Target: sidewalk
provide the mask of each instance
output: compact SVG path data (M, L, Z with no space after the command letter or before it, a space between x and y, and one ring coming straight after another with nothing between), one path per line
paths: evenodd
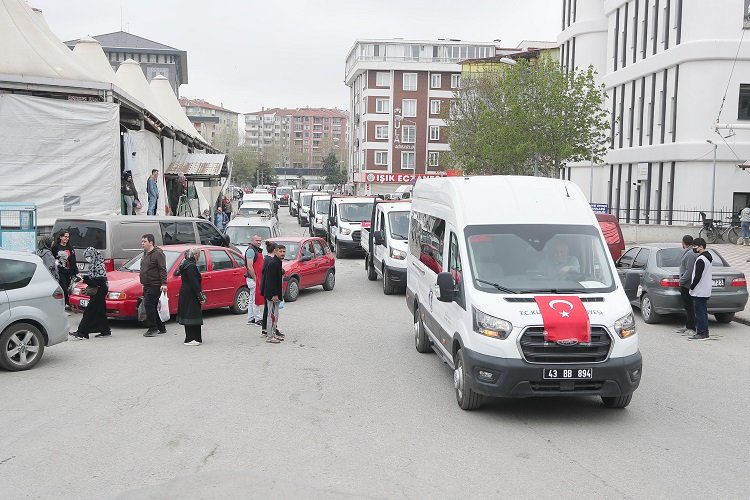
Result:
M750 246L736 245L725 243L720 244L709 244L709 248L715 249L731 266L745 274L746 278L750 279L750 262L746 261L750 258ZM750 325L750 300L744 311L736 313L735 321L745 324Z

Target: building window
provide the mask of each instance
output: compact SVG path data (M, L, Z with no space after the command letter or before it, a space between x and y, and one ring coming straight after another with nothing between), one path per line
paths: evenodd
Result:
M428 157L428 165L431 167L435 167L439 166L439 152L429 152Z
M417 91L417 73L403 73L403 91Z
M401 169L406 170L414 170L416 161L415 152L403 151L401 157Z
M403 99L402 102L402 115L405 117L417 117L417 100L413 99Z
M390 72L377 72L376 75L376 86L381 87L389 87L390 85Z
M388 139L389 137L389 126L387 125L376 125L375 128L375 139Z
M378 98L377 100L376 98L376 113L389 113L390 111L390 100L388 99L382 99Z
M375 151L375 165L383 166L387 166L388 164L388 151Z
M429 139L432 141L438 141L440 138L440 127L438 126L430 126L429 129Z
M750 120L750 84L740 84L739 99L738 120Z
M441 111L441 101L439 100L431 100L430 103L430 114L435 115L439 115Z
M452 74L451 77L451 88L455 89L460 87L461 83L461 75L459 74Z
M431 74L431 88L436 89L442 88L441 87L441 74Z
M402 128L402 143L416 143L416 125L403 125Z

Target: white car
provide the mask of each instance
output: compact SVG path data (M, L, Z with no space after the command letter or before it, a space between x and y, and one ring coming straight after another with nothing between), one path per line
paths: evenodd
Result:
M250 244L252 236L259 235L264 241L270 238L274 238L280 236L280 231L278 222L275 217L238 217L229 222L224 232L229 236L232 245L244 254Z
M30 254L0 250L0 368L11 371L18 371L30 369L40 361L46 347L66 341L70 330L68 318L64 310L64 297L63 290L52 276L38 256Z
M274 203L270 200L255 200L251 201L243 201L236 213L235 218L242 218L262 215L265 214L274 214Z

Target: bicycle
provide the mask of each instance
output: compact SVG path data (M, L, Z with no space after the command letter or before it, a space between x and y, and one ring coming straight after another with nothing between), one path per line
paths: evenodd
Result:
M731 221L727 227L721 220L707 219L705 212L699 212L702 222L702 228L699 232L699 237L703 238L708 243L713 244L720 240L736 244L741 234L741 228L731 216L726 218Z

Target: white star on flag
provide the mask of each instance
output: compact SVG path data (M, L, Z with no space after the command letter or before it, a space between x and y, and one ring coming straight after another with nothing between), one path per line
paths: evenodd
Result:
M569 317L570 313L567 311L563 311L560 313L562 317Z

